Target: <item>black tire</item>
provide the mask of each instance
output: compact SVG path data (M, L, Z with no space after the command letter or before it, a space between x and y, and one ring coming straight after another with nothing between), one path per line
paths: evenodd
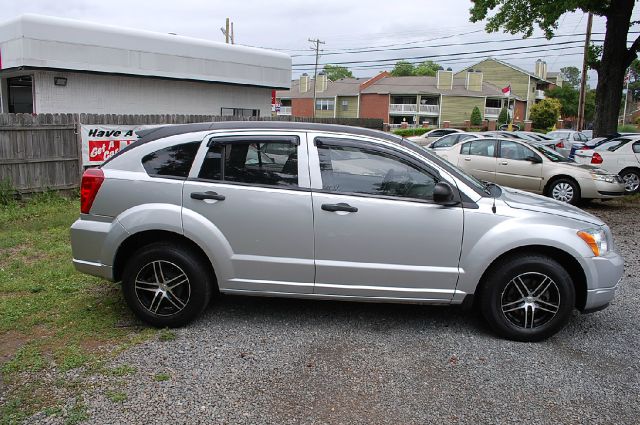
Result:
M209 303L214 287L214 279L202 256L185 246L162 242L144 246L135 252L124 268L122 283L124 298L131 309L140 320L154 327L180 327L190 322L201 314Z
M575 288L569 273L556 261L544 255L523 255L508 258L489 272L483 284L480 296L480 308L483 316L490 326L499 336L516 341L533 342L544 340L561 330L567 323L575 305ZM526 290L533 292L538 288L538 294L525 293ZM544 281L545 277L550 280Z
M625 193L629 194L640 193L640 184L634 188L628 186L633 182L634 187L640 180L640 171L632 168L628 168L621 171L619 175L623 180L625 184Z
M581 199L581 195L579 185L572 179L563 177L551 181L547 188L546 195L554 199L574 205L578 205ZM572 193L570 199L568 197L568 193ZM558 196L556 196L556 190L557 188Z

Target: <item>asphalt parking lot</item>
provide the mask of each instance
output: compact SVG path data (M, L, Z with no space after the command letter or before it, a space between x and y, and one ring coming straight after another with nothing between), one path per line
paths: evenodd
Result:
M112 366L128 365L136 370L124 383L111 378L91 378L83 397L92 423L106 424L193 423L381 423L398 424L451 423L639 423L640 402L640 291L637 207L621 207L597 203L588 210L604 219L612 227L618 248L627 262L622 286L613 304L605 311L585 316L576 313L567 328L551 339L538 344L518 343L497 339L477 316L456 308L230 297L220 298L196 324L175 331L175 339L168 341L155 340L136 346L117 357ZM115 402L104 395L113 388L127 395L124 401ZM32 421L46 423L60 419L35 416Z

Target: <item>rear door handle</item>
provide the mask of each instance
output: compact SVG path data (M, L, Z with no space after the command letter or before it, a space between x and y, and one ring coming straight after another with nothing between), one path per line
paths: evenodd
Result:
M502 165L508 165L508 162L507 161L503 161L499 163Z
M472 159L469 157L465 157L464 159L465 161L469 161Z
M323 210L332 212L341 211L351 212L354 213L358 211L358 208L348 205L350 204L343 203L339 203L337 204L322 204L321 209Z
M206 192L195 192L191 193L190 197L193 199L200 200L216 200L220 201L225 200L225 196L212 191L208 191Z

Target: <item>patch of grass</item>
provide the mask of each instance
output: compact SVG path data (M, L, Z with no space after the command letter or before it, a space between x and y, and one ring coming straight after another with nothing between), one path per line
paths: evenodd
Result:
M46 361L42 355L40 349L34 344L30 344L22 347L17 351L13 358L2 366L2 370L3 374L9 374L17 372L22 372L26 371L31 372L36 372L41 370L46 366Z
M170 379L170 375L166 373L159 373L155 375L154 374L154 379L156 382L160 382L167 381Z
M65 425L75 425L87 420L89 417L86 406L80 403L76 403L67 413L65 421Z
M12 398L7 401L4 405L0 406L0 424L5 425L23 423L26 419L28 415L24 411L22 408L23 402L22 398Z
M161 329L158 333L158 337L159 341L165 342L174 341L177 337L174 331L164 328L166 329Z
M628 124L624 125L619 125L618 128L618 132L629 132L634 133L638 131L638 127L634 125Z
M49 191L34 195L29 201L9 203L0 207L0 339L15 335L27 336L15 344L20 348L0 369L6 388L0 407L4 424L4 417L21 418L60 404L61 400L46 395L47 384L39 377L55 363L61 372L85 366L84 373L102 373L106 358L155 335L156 331L144 328L119 326L124 321L136 322L124 303L119 285L76 272L73 266L69 235L69 228L79 215L79 199L66 198ZM24 386L34 382L33 392L44 395L38 398L22 397ZM72 423L87 413L80 404L69 417ZM81 389L64 384L64 392L73 398ZM29 400L21 403L11 404L11 400Z
M112 376L119 377L130 375L136 372L136 370L134 367L124 364L126 365L121 365L114 368L108 370L107 373L108 374Z
M86 352L76 345L71 345L59 349L54 352L54 358L61 371L66 371L83 366L91 360L92 360L92 356L88 355Z
M106 397L112 402L115 403L120 403L124 401L128 398L126 393L119 391L115 391L109 390L105 392Z
M16 204L16 190L11 183L11 181L7 179L2 179L0 182L0 206L5 206L12 205Z
M43 408L43 412L47 417L52 416L58 416L62 414L63 410L60 406L52 406L44 409Z

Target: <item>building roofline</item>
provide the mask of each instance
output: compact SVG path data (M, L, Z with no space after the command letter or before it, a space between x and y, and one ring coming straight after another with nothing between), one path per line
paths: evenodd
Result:
M488 60L492 60L501 64L517 71L525 74L531 77L547 83L552 83L552 82L542 78L524 69L511 64L502 60L490 56L480 61L466 67L457 72L458 73L463 72Z

